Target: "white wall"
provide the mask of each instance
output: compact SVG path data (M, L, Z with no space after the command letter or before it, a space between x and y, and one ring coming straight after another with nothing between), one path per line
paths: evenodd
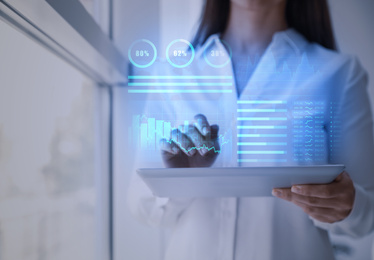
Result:
M369 89L371 100L374 100L374 53L373 49L374 43L374 15L373 17L374 9L374 0L329 0L334 28L339 48L342 52L355 55L359 58L369 75L370 82L369 85Z
M356 55L360 60L369 75L369 93L371 100L372 107L374 108L374 53L373 49L374 43L374 0L329 0L334 28L339 48L341 52ZM354 247L351 250L352 255L339 254L340 259L369 259L371 254L370 249L374 237L373 233L371 236L361 239L353 239L342 237L333 236L334 241L341 245L351 245ZM368 169L373 175L374 169ZM371 257L374 259L374 253Z

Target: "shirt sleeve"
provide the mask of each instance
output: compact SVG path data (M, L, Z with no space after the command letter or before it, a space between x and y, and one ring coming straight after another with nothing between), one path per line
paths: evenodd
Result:
M136 173L134 173L129 187L127 199L127 203L132 214L134 216L139 220L144 223L151 226L158 226L169 227L174 225L177 221L180 215L186 209L193 199L186 199L160 198L153 195L151 191Z
M332 159L332 163L341 163L345 165L347 171L354 183L355 191L355 197L352 211L345 219L331 224L327 223L323 223L312 218L315 225L319 227L338 234L346 234L357 237L365 235L374 230L374 154L373 125L372 116L367 88L368 78L366 73L360 65L357 59L350 59L347 65L346 75L348 75L341 97L341 104L339 113L341 122L341 135L339 139L340 147L336 157Z

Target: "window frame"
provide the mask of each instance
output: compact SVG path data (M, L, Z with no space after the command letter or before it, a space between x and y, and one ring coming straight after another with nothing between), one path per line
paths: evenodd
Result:
M0 0L0 19L17 29L71 65L94 81L100 89L100 96L98 100L100 114L98 118L101 124L100 133L103 136L100 141L102 162L99 168L100 176L96 176L96 181L101 182L97 185L98 205L98 223L97 230L98 238L96 244L99 254L97 259L113 259L113 136L113 86L127 84L127 60L113 44L113 0L108 0L109 8L109 22L108 35L104 32L78 0L66 0L62 1L56 0Z

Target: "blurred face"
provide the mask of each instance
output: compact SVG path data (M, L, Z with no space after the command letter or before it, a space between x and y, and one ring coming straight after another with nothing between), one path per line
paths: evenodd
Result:
M241 7L242 8L254 10L265 7L269 7L274 6L287 1L285 0L230 0L232 4L234 4Z

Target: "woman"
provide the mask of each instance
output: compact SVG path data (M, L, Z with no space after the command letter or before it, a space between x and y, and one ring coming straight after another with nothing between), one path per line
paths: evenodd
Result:
M197 52L197 59L203 62L206 51L214 50L225 51L228 56L232 50L231 69L216 69L215 73L234 75L236 98L232 96L219 99L205 95L188 103L170 104L170 111L183 114L187 110L196 112L195 123L184 132L173 130L171 139L163 140L162 157L167 167L249 166L258 165L273 165L341 163L346 165L346 172L341 173L332 184L294 186L289 189L273 189L273 195L278 198L226 198L208 199L198 198L190 200L155 198L140 180L135 179L130 190L129 202L133 213L147 222L159 225L171 225L173 230L164 259L215 259L334 259L333 252L328 236L328 231L356 236L365 235L374 229L374 187L373 176L374 162L372 158L374 151L371 114L366 90L367 76L356 60L336 52L326 1L322 0L241 0L221 1L207 0L201 24L194 42ZM230 129L234 132L232 143L239 145L227 155L221 143L222 154L215 151L220 149L218 138L218 125L209 125L208 121L218 121L203 115L213 111L218 104L217 100L231 105L229 116L221 115L225 123L219 124L220 132ZM245 131L262 124L244 119L258 120L268 118L278 118L280 122L272 121L275 129L293 129L292 132L260 132ZM263 111L269 111L268 102L279 100L289 108L283 108L284 117L273 117ZM268 144L266 151L248 139L262 135ZM191 71L196 74L206 75L208 71L198 66ZM278 151L270 155L253 157L254 150L263 154L269 151ZM184 148L201 147L214 147L215 149L182 149L180 143L184 143ZM272 142L274 136L287 139L283 142ZM283 143L288 147L281 153L278 149ZM308 144L314 138L321 138L319 143ZM249 115L242 111L257 111ZM247 105L261 103L257 107ZM242 144L253 144L249 148Z

